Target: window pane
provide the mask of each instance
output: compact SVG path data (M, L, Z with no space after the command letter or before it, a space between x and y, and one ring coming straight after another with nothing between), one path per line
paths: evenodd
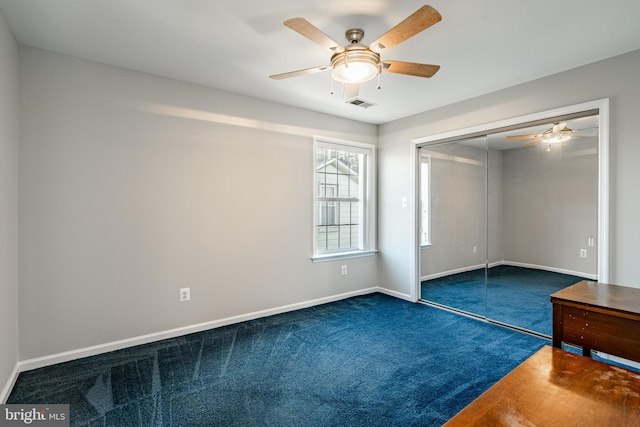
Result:
M338 205L338 210L339 214L338 219L338 223L342 225L346 225L351 224L351 203L347 202L339 202Z
M339 227L339 240L340 248L343 249L357 248L357 239L354 243L352 240L352 229L357 227L348 225L344 225Z
M319 250L326 249L327 245L327 238L326 227L321 226L317 226L315 235L317 250Z
M318 209L317 211L318 213L316 225L320 226L327 226L336 225L338 221L338 218L336 202L317 202Z
M317 151L316 149L316 164L324 164L326 161L327 150L322 149L318 149Z

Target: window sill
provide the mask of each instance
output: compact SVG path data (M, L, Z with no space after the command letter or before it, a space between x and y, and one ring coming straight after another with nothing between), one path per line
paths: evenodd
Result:
M315 256L311 258L312 262L316 263L321 262L325 262L329 261L346 259L364 257L376 255L379 252L376 250L368 250L366 251L360 251L348 252L333 254L328 254Z

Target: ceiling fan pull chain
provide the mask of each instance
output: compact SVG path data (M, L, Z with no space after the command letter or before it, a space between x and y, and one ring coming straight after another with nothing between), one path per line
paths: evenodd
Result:
M378 90L381 89L380 80L381 72L379 72L377 76L377 88Z
M334 80L333 78L329 79L331 80L331 87L330 94L333 95L334 93Z

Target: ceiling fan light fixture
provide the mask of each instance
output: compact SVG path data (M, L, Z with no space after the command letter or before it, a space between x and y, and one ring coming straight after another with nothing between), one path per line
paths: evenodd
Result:
M349 47L348 50L334 55L331 60L332 72L332 78L337 81L347 84L359 84L374 79L380 72L380 56L366 48L353 48Z
M543 136L542 141L547 144L552 144L563 143L571 139L572 138L570 133L564 132L553 132Z

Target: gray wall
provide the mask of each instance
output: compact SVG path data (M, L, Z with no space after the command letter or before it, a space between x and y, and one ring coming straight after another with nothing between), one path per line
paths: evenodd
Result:
M19 61L18 46L3 17L0 12L0 403L2 403L2 392L18 360L18 107L19 103L18 92L18 67Z
M433 278L439 276L439 273L464 270L485 264L486 238L485 234L486 214L486 171L487 155L485 149L467 146L456 143L421 148L421 153L431 155L430 193L431 199L431 245L422 249L421 264L421 276ZM476 252L472 251L475 246Z
M448 161L436 158L432 176L432 189L434 200L432 200L432 232L434 239L431 246L421 249L420 263L422 279L428 279L481 267L487 259L490 263L503 261L503 169L502 164L503 154L501 150L475 148L454 143L450 143L441 146L421 148L426 153L435 150L447 153L453 157ZM490 165L487 170L487 160Z
M640 170L637 166L637 160L640 156L640 122L637 117L640 106L640 78L637 71L640 67L640 50L451 105L379 126L379 165L379 245L384 257L379 264L380 285L400 293L410 294L413 284L411 280L411 210L400 208L399 198L410 196L412 177L410 173L410 160L413 147L411 139L437 134L603 98L611 98L610 197L610 281L618 284L640 287L640 265L637 261L637 243L640 239L640 227L637 220L640 215L640 198L637 193L640 186Z
M565 146L552 146L549 152L546 147L539 145L504 152L503 204L504 208L504 257L506 261L530 264L592 275L597 274L597 247L587 247L588 237L597 237L598 215L598 159L596 138L570 140ZM584 258L579 257L580 249L586 249L588 256Z
M378 127L280 105L25 47L20 54L20 145L20 356L23 360L365 289L377 286L375 257L312 264L313 134L375 144ZM178 303L178 289L191 286L191 302ZM349 264L348 276L340 276L340 264Z

